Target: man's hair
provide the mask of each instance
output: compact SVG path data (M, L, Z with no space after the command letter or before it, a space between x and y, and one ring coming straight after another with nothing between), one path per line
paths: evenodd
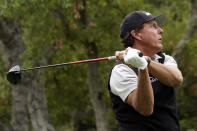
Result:
M121 40L123 41L121 41L124 47L127 48L128 47L132 47L134 43L134 39L131 34L131 32L127 32L126 36ZM139 26L139 27L134 30L138 32L143 28L143 25Z

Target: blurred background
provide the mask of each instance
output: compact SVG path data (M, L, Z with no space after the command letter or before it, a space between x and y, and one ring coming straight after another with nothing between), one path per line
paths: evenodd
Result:
M22 68L81 60L109 56L114 55L115 51L124 49L120 41L119 34L120 24L125 15L135 10L144 10L155 15L162 13L166 14L166 19L165 23L162 27L164 31L163 35L164 53L171 55L175 58L184 77L184 83L180 88L176 89L177 97L178 114L182 131L197 131L197 45L197 0L114 0L1 0L0 3L0 131L118 131L118 126L113 113L107 88L109 71L114 63L113 61L105 61L60 67L49 69L30 71L23 73L21 83L17 85L11 85L6 78L6 72L12 67L19 64Z

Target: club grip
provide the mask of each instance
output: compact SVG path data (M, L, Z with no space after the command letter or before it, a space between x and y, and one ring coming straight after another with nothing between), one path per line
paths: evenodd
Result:
M116 56L110 56L109 55L108 60L116 60L117 59Z

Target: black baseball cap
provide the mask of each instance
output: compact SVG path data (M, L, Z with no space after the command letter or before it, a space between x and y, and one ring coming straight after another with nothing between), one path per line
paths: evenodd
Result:
M154 20L156 21L158 25L162 25L164 23L165 19L165 15L164 14L156 15L158 16L153 16L152 14L145 11L135 11L130 13L124 18L124 19L121 24L120 29L120 36L122 39L126 36L127 32L130 32L140 26L147 22L152 21L150 20Z

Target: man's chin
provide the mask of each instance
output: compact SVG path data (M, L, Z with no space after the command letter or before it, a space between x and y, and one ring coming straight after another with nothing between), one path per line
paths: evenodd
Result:
M161 44L159 44L158 49L158 51L161 51L163 49L163 45Z

